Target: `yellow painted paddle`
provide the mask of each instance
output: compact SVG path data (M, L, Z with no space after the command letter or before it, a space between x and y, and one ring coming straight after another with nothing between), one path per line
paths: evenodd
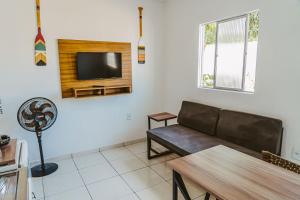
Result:
M140 33L139 37L140 36L138 44L138 63L141 64L145 64L145 45L143 39L143 14L142 16L143 8L141 7L138 8L139 12L139 23L140 29Z
M37 19L38 33L35 40L35 64L38 66L46 66L47 62L46 55L46 47L44 38L41 32L41 28L40 11L40 0L36 0L36 9Z

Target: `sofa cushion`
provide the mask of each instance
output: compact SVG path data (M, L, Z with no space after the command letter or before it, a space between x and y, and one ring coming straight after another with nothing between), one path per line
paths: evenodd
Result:
M181 109L178 118L178 122L179 124L210 135L215 135L215 132L218 120L219 114L220 109L218 108L205 105L186 101L183 101Z
M219 145L224 145L242 152L255 157L260 158L260 153L254 151L238 145L223 140L213 136L208 135L192 129L179 125L173 125L166 127L158 128L147 131L148 136L155 141L177 153L182 156L188 155L194 153Z
M250 149L259 152L266 150L271 152L275 154L280 154L281 149L282 131L282 121L275 119L256 115L227 110L221 110L220 115L219 122L217 128L217 137Z

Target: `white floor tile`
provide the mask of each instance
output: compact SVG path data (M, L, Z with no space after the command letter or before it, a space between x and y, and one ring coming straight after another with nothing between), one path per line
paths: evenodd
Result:
M153 141L151 141L151 144L152 148L160 152L162 152L168 150L168 149L161 145Z
M160 163L155 165L152 165L151 168L162 177L166 180L168 180L172 179L172 171L167 165L165 161L164 163Z
M71 190L55 195L48 197L45 198L45 200L91 200L90 196L88 192L85 187L81 187L79 188L78 188Z
M53 162L57 164L58 164L58 170L54 173L49 176L52 176L58 174L60 174L73 173L77 171L77 169L73 160L74 159L68 159L64 160L52 161Z
M84 169L82 168L88 167L99 164L106 162L105 158L98 152L94 152L96 153L92 153L85 155L76 156L73 158L78 169Z
M165 156L148 160L147 155L147 153L145 152L143 153L137 154L137 157L143 161L146 165L151 166L149 165L153 165L163 162L167 161L166 160Z
M185 184L189 194L192 199L194 199L201 196L205 195L205 193L206 193L204 189L195 184L189 180L185 178L183 178L183 180ZM178 189L179 199L184 199L180 191ZM167 182L171 185L172 185L172 179Z
M31 188L32 186L32 191L34 194L34 195L37 199L42 198L44 197L44 193L43 188L42 178L31 178L31 184L32 182Z
M119 177L116 177L99 182L87 186L93 200L117 200L134 193L132 191L124 181Z
M43 200L45 195L45 200L91 200L90 194L94 200L167 200L172 198L172 171L165 162L180 157L175 154L167 155L156 159L148 160L146 154L146 142L142 142L133 145L129 145L125 147L102 151L101 153L96 152L85 154L78 154L73 156L73 159L68 159L55 161L59 166L58 171L51 175L38 179L33 180L33 187L38 200ZM187 188L192 199L197 200L204 200L205 191L190 181L184 178ZM160 151L164 150L162 147L154 143L154 147ZM180 191L179 194L179 200L184 200ZM88 190L84 187L84 183L88 186ZM212 196L210 200L216 200ZM122 174L121 177L117 174ZM133 190L136 192L134 195Z
M147 151L147 143L145 142L141 142L139 143L138 143L126 146L126 148L127 148L132 152L135 154L142 153Z
M137 193L137 194L141 200L171 200L172 198L172 190L171 186L167 183L165 182L163 182L155 186L148 189L143 190Z
M146 166L146 164L137 158L136 157L132 157L132 158L123 159L119 160L111 161L111 165L116 169L119 174L122 174L139 169L147 167Z
M202 195L202 196L195 199L193 200L205 200L205 195ZM211 196L209 200L216 200L216 198L212 196Z
M123 197L117 200L139 200L139 198L134 194L130 194L132 195L128 195Z
M174 154L172 154L156 158L149 160L148 161L147 154L145 153L139 153L141 154L136 154L137 157L142 160L145 164L149 166L157 164L168 161L174 159L178 157L178 155Z
M164 181L161 177L157 175L154 171L147 167L148 168L145 168L138 170L122 175L122 176L129 185L135 192L140 191L147 188L151 187Z
M43 177L44 188L45 196L48 196L64 192L72 189L77 188L84 185L84 184L78 172L74 172L76 173L58 174L53 176L49 176Z
M85 184L89 184L106 179L113 177L118 175L116 171L106 162L105 162L98 165L96 165L79 170L79 172L81 175L83 179Z
M193 198L195 198L203 195L207 192L205 190L196 184L195 184L189 180L185 178L183 178L184 181L186 185L188 191L192 199Z
M117 160L130 158L135 157L127 148L123 147L119 148L117 148L103 151L101 152L107 160L112 161Z

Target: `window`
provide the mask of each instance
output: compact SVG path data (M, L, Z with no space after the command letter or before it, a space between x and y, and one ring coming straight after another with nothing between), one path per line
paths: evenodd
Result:
M199 77L199 87L239 91L254 92L255 81L256 63L259 25L259 12L255 11L241 16L205 24L200 25Z

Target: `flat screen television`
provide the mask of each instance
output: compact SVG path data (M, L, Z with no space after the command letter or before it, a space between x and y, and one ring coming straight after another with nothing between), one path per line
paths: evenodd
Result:
M78 80L88 80L103 79L118 78L122 78L122 54L120 53L99 52L93 53L95 52L78 52L77 55L77 76Z

